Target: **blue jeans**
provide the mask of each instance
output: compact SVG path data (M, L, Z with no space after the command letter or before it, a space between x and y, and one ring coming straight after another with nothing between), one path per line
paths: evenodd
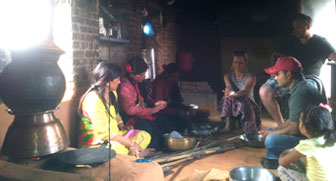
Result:
M267 152L266 158L271 159L278 159L280 154L284 151L288 149L293 148L298 144L300 140L305 139L302 137L293 136L282 134L269 134L268 136L267 134L265 141L265 145ZM271 130L275 129L275 127L268 127L267 130Z
M279 97L283 97L284 95L288 94L289 90L288 88L283 87L279 86L277 81L272 77L273 78L269 78L263 85L265 85L271 87L277 94L278 92Z

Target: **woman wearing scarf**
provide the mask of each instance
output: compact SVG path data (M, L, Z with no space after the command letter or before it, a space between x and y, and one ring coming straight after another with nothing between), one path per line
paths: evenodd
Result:
M80 127L79 134L79 147L99 147L106 139L111 144L111 148L116 151L117 154L128 154L143 158L153 156L155 152L155 149L146 149L150 142L151 138L149 134L145 131L132 129L130 130L125 129L123 122L119 114L119 106L118 106L116 90L120 83L121 70L110 62L104 61L99 63L93 71L93 75L95 82L82 97L79 104L78 111L81 118L79 123Z
M146 131L150 134L152 138L151 142L149 146L156 149L161 149L162 139L162 134L172 131L172 126L170 122L166 117L162 116L156 116L155 114L167 106L167 101L156 101L153 105L144 100L150 99L149 92L145 93L139 89L139 84L144 81L146 76L146 72L148 67L144 60L139 57L135 57L130 60L126 66L126 76L121 79L121 83L118 89L119 101L122 109L121 113L123 118L126 122L126 126L131 126L137 129L141 129Z

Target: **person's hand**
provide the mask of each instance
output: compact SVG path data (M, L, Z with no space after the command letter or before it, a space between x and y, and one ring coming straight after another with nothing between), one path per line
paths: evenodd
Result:
M223 92L225 96L229 96L231 91L229 91L226 89L221 91Z
M258 132L260 135L261 140L265 140L266 137L269 133L270 135L272 131L270 130L261 130Z
M238 96L237 92L225 90L222 90L222 91L225 95L226 96L233 99L238 97Z
M167 104L167 102L165 101L157 101L154 105L156 106L152 108L152 113L154 114L165 108L166 108Z
M141 148L137 143L133 142L132 143L129 147L128 147L132 155L138 156L139 153L143 151L142 150Z
M224 96L229 96L233 94L234 93L235 93L230 86L228 87L226 87L224 91L223 89L222 92L226 95Z
M124 130L127 129L124 124L123 121L119 121L118 124L118 126L120 130Z
M157 106L162 108L163 109L167 106L167 102L165 101L157 101L156 103L155 101L155 105L154 103L155 107Z
M229 98L234 99L238 97L239 97L237 93L238 92L231 91L229 95L228 96Z

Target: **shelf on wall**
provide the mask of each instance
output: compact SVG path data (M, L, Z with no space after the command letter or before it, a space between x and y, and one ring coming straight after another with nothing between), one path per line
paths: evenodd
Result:
M113 37L100 36L100 40L102 41L106 41L116 43L129 43L129 40L122 39L112 38Z

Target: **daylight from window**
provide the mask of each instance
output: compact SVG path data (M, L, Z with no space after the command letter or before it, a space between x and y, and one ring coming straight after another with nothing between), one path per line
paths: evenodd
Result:
M335 5L335 1L331 0L330 0L326 2L328 3L322 3L320 7L317 7L317 5L315 5L316 11L317 12L313 18L313 25L312 29L313 33L320 35L324 37L331 43L333 47L336 47L336 18ZM326 90L327 96L330 97L331 83L331 68L328 64L327 66L328 61L326 61L326 62L322 67L320 77L323 82L324 85Z
M37 44L48 37L50 26L51 20L51 16L47 16L51 13L50 1L46 0L31 0L27 1L23 0L2 0L0 3L0 20L1 24L0 33L0 48L19 49L27 48Z

